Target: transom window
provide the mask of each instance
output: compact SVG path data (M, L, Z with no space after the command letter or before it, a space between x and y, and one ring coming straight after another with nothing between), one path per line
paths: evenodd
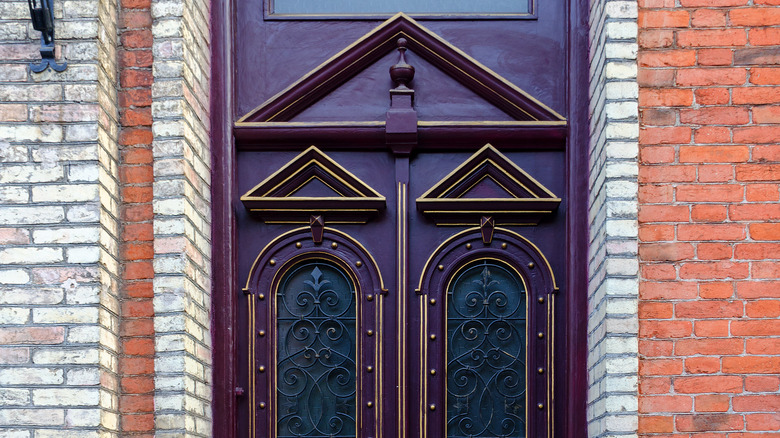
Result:
M299 19L354 18L386 18L398 12L402 12L421 18L532 18L533 6L533 0L496 0L486 1L448 0L397 0L391 1L379 0L266 0L266 18L277 19L293 18Z

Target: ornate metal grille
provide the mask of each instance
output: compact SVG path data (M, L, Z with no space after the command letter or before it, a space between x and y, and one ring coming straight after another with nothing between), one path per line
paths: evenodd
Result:
M356 315L355 288L353 283L341 269L329 263L318 261L304 263L291 269L283 278L277 292L277 437L313 437L344 438L356 436Z
M524 285L518 275L503 265L489 260L481 260L466 267L457 274L448 291L447 318L448 346L447 351L447 437L524 437L526 432L526 294Z

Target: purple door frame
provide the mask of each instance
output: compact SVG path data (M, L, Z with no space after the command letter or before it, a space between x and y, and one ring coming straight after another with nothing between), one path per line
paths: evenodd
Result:
M237 117L234 96L235 70L233 66L234 23L233 0L213 0L212 5L212 62L211 91L212 201L213 288L212 299L213 373L213 436L218 437L233 437L237 416L236 359L237 355L236 332L237 285L240 281L236 276L236 231L235 210L243 207L236 204L237 195L235 150L232 126ZM567 46L568 80L568 108L569 130L566 151L566 182L569 204L566 225L566 280L565 289L569 291L564 342L566 354L562 375L564 382L556 387L554 398L561 400L557 408L564 413L556 418L564 424L556 425L555 435L570 438L586 436L587 356L587 255L588 233L587 225L589 125L588 112L588 1L570 0L568 5L569 27Z

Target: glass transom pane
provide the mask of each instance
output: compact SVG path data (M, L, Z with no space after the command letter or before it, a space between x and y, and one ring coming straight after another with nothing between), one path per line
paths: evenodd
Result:
M457 273L447 292L447 436L455 438L478 437L525 437L526 430L526 290L519 275L504 265L492 260L480 260L469 265Z
M277 437L356 437L356 308L354 284L341 269L327 262L317 261L302 263L286 273L279 285L276 302L277 320Z
M269 0L272 14L339 15L352 15L356 14L373 15L382 14L391 15L401 11L410 14L484 15L497 14L524 14L530 12L530 2L526 0L494 0L487 2L456 0L396 0L392 1L382 0Z

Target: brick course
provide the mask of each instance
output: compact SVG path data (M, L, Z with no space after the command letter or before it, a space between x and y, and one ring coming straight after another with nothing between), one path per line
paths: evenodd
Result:
M152 74L151 4L130 0L120 0L120 12L119 16L121 49L118 54L121 69L118 99L121 129L119 135L120 155L119 177L121 182L122 242L120 256L123 268L121 315L121 354L119 361L121 395L119 399L120 427L123 436L152 436L154 432L154 360L153 257L153 167L151 115L152 97L151 86L129 79L136 76Z
M780 66L780 11L771 1L725 0L681 0L681 8L666 0L640 0L639 66L640 144L639 197L640 317L640 404L639 433L648 436L688 436L692 433L709 432L706 437L730 436L751 437L779 431L777 389L780 360L777 292L780 278L780 249L774 241L780 240L780 207L778 201L780 148L777 144L780 133Z

